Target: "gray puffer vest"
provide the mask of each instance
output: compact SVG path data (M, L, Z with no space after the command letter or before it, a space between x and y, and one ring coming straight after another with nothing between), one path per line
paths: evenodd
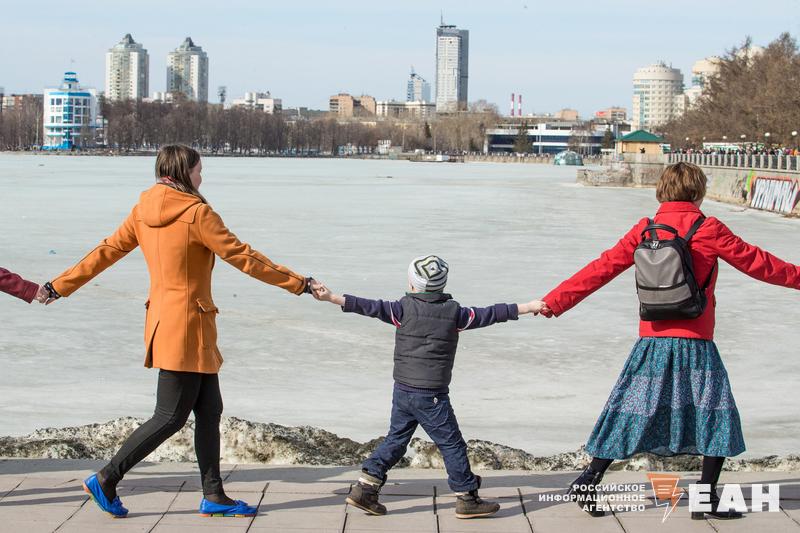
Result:
M449 294L439 293L409 293L400 300L403 309L402 322L396 331L393 376L396 382L412 387L439 390L447 389L451 380L453 364L458 342L458 322L460 306Z

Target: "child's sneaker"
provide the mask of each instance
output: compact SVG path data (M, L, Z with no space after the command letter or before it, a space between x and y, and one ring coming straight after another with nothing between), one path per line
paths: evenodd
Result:
M379 492L385 481L372 476L363 471L356 485L352 487L349 495L346 499L347 503L373 515L385 515L387 511L385 506L378 502Z
M485 517L489 516L495 513L500 509L500 504L483 500L477 495L482 481L480 476L476 476L478 481L478 488L465 493L456 493L457 497L456 506L456 517L460 519L467 519Z

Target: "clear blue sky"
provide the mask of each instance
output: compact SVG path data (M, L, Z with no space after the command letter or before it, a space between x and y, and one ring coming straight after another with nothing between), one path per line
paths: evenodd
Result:
M661 59L682 70L687 84L694 60L723 52L749 35L763 46L784 31L800 36L800 0L772 0L749 2L708 0L651 2L644 0L563 1L495 0L490 2L461 0L347 1L244 2L237 0L184 2L137 0L123 2L91 0L21 2L0 0L2 27L0 34L0 84L7 92L41 92L45 86L58 84L64 70L76 70L82 83L103 89L105 52L128 32L150 52L150 91L165 90L166 55L188 35L210 55L210 98L215 101L217 85L227 85L230 99L250 90L270 91L288 107L303 106L327 108L328 96L337 92L366 93L381 99L404 99L406 79L411 65L434 85L435 31L442 10L446 22L470 30L469 99L488 99L507 113L510 92L523 93L524 111L551 112L564 107L575 107L585 116L601 108L617 104L630 109L632 76L635 69Z

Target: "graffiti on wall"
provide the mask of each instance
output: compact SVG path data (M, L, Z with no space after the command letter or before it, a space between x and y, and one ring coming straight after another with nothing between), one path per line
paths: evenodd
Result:
M775 177L760 177L748 176L750 207L760 209L784 213L791 213L797 204L800 197L800 181L796 179Z

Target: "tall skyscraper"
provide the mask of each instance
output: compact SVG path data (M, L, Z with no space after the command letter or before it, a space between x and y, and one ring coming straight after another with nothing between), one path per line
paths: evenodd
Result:
M174 51L168 54L167 61L167 93L181 93L191 100L201 102L208 102L208 57L201 47L194 44L191 38L187 37L183 43Z
M437 40L436 47L436 112L449 112L466 109L468 92L468 48L469 34L468 30L459 30L456 26L446 25L442 22L436 31Z
M632 126L633 130L655 128L682 114L686 105L686 97L683 92L683 76L680 70L667 66L663 61L649 66L638 69L633 78Z
M126 34L121 41L109 50L106 55L105 95L110 101L132 99L139 100L148 96L149 88L149 57L146 49L140 44L135 42L130 34Z
M407 83L407 97L406 101L411 102L430 102L430 84L418 74L414 70L412 67L409 79Z

